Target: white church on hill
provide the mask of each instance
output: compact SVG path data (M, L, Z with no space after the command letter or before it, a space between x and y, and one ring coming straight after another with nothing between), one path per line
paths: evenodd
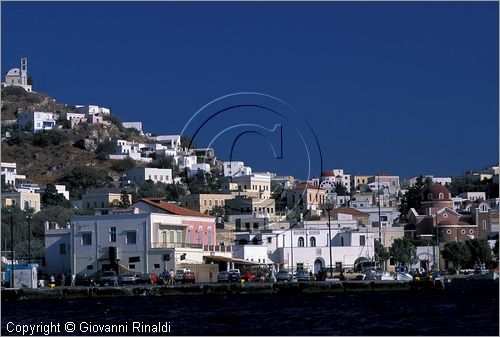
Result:
M13 68L8 71L5 77L5 82L1 85L5 87L10 86L19 86L24 88L27 92L32 92L32 85L28 85L28 66L26 57L22 57L21 60L20 68Z

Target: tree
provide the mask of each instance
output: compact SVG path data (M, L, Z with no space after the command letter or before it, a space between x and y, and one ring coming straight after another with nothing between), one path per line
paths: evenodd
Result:
M124 172L134 168L136 165L135 161L133 159L129 158L124 158L126 159L117 160L113 160L113 163L111 167L114 170L118 172Z
M47 184L46 187L45 191L42 196L41 200L42 204L43 207L54 206L61 206L65 208L71 208L72 206L69 200L66 199L63 194L60 194L57 190L54 184Z
M119 206L122 208L126 208L130 206L130 201L128 192L125 189L121 191Z
M225 208L221 206L215 206L212 208L212 212L211 210L210 215L215 216L224 216L225 214Z
M470 256L472 264L479 264L488 263L491 259L491 255L492 251L487 241L478 239L472 239L465 242L470 251Z
M339 181L334 184L334 188L335 194L336 192L338 196L344 196L349 195L349 193L346 187Z
M95 151L96 154L98 159L103 160L107 159L109 155L114 153L116 148L115 144L111 141L109 140L105 140L97 145L97 147Z
M389 249L390 255L398 262L405 265L408 265L413 262L416 258L416 249L409 239L405 238L400 239L395 239L393 243Z
M471 257L471 253L469 247L463 242L447 242L444 247L443 255L445 259L452 261L455 270L457 275L463 264L469 261Z
M60 179L59 181L67 185L69 188L71 194L78 197L85 193L87 189L92 188L99 188L103 187L112 180L112 179L105 170L86 166L76 166L66 171Z
M181 135L180 146L184 148L188 148L192 149L197 148L197 145L195 141L190 136L186 135Z
M33 145L40 147L55 146L56 146L66 141L67 139L66 135L62 132L61 131L49 130L43 130L43 131L35 133L33 136Z
M380 240L375 240L375 253L378 258L382 263L386 261L390 258L390 254L388 250L378 241Z
M409 188L407 192L402 196L399 210L401 214L401 217L406 219L406 217L411 208L418 210L421 205L421 201L422 201L426 191L432 183L432 178L428 177L424 179L422 175L417 178L415 185Z

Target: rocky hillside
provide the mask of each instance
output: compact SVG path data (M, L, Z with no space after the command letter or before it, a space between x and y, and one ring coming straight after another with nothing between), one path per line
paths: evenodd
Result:
M1 140L2 162L16 162L19 174L23 174L35 183L43 184L56 182L66 172L77 166L88 166L105 169L116 179L120 176L121 172L113 170L113 161L106 159L106 155L112 148L110 143L111 139L122 139L146 142L146 138L139 135L136 130L123 128L119 119L113 116L111 125L103 125L82 123L74 129L63 129L59 131L44 132L34 135L28 132L19 130L15 125L6 125L2 122L2 137L7 130L12 134L12 138ZM58 103L52 98L46 95L37 93L28 93L21 88L9 87L2 90L2 121L16 119L18 111L34 110L55 112L56 116L62 111L72 111L73 107L63 103Z

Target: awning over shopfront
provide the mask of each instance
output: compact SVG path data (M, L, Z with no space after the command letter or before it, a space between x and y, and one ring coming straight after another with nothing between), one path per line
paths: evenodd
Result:
M236 265L266 265L268 264L251 261L246 260L227 257L221 256L205 256L204 258L206 263L214 262L215 263L225 262L229 263L233 263Z

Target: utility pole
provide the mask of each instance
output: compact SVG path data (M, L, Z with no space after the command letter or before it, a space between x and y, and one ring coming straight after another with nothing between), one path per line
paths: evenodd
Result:
M379 234L379 245L383 246L382 245L381 234L381 213L380 196L381 198L380 189L380 185L379 178L377 178L378 196L378 216ZM381 258L382 257L378 256L379 260L379 265L381 268Z
M30 265L31 263L31 215L27 215L26 217L28 222L28 261Z
M14 248L13 229L13 219L12 206L9 210L10 216L10 224L11 234L10 232L11 240L11 270L10 287L13 288L14 288Z
M329 246L329 251L330 273L330 277L331 279L333 275L332 272L332 251L331 240L332 242L331 233L331 226L330 217L331 207L330 203L327 203L328 221L328 226L329 232L328 236Z

